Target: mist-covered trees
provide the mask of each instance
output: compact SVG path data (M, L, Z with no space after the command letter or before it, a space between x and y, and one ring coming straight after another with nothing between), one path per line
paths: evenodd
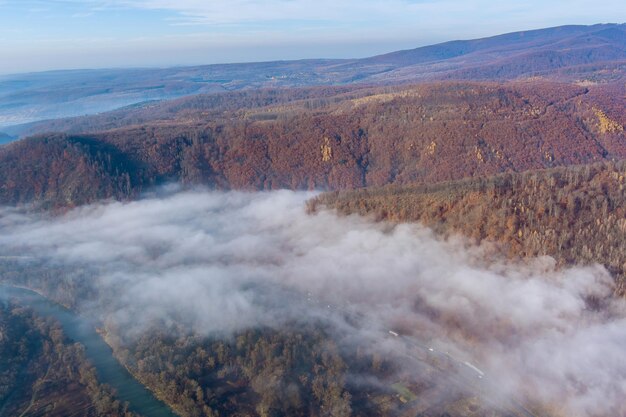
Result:
M507 250L512 257L550 255L563 265L601 263L616 277L616 293L625 295L626 289L626 161L616 163L605 163L503 175L429 185L395 186L325 194L310 202L309 209L313 211L322 206L334 208L343 213L355 213L398 222L421 222L444 235L459 233L479 241L488 240L504 243Z
M296 330L277 331L269 329L248 330L238 334L232 339L223 340L190 335L174 337L170 334L155 332L145 332L139 340L115 341L116 351L124 351L124 357L131 370L148 386L153 389L182 416L313 416L346 417L351 415L351 393L346 383L347 363L339 349L322 329L312 325ZM371 404L371 409L364 415L377 415L377 407Z

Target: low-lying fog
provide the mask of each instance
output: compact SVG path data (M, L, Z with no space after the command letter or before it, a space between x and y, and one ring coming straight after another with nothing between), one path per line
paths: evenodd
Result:
M307 215L304 202L313 194L284 191L263 193L218 192L200 191L190 192L164 192L133 203L112 203L76 209L58 218L43 218L6 209L0 212L0 254L16 253L45 259L53 265L86 266L97 273L90 279L102 294L116 294L106 309L89 300L80 309L115 320L131 333L145 331L152 320L184 320L195 332L221 334L256 326L278 326L287 321L306 320L325 311L348 337L370 337L373 343L389 343L388 329L393 329L479 366L493 385L514 396L525 395L560 406L566 414L579 416L602 415L626 415L626 303L611 298L613 280L601 266L556 269L552 258L542 258L522 263L497 259L485 248L473 247L461 238L443 241L419 225L389 225L358 217L339 217L330 212ZM344 321L346 311L361 319Z

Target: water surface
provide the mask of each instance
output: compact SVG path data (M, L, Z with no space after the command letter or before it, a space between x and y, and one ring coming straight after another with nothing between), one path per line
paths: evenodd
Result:
M5 302L12 298L22 305L32 308L38 315L52 317L59 321L66 335L71 339L84 345L87 358L91 361L96 369L99 382L107 384L115 389L119 400L129 403L130 410L147 417L177 417L174 413L131 375L115 358L112 351L88 320L32 291L26 289L0 284L0 302Z

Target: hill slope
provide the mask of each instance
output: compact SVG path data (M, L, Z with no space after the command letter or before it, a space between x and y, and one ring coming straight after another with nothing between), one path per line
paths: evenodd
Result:
M616 280L616 294L626 296L626 248L623 243L626 239L626 161L616 163L605 163L512 174L429 185L394 186L324 194L309 202L309 210L315 211L322 207L333 208L344 214L356 213L397 222L421 222L443 235L462 234L479 242L484 240L502 243L511 257L535 257L541 255L550 255L563 265L600 263L613 273Z
M127 199L149 186L169 181L180 181L186 184L203 184L222 189L346 189L395 183L429 182L606 160L626 158L624 131L626 117L620 105L625 86L615 85L602 91L563 84L533 82L502 85L486 83L448 83L373 90L355 98L350 92L327 97L262 107L251 105L247 108L207 114L201 107L181 106L169 119L92 134L46 135L18 141L0 149L0 202L7 204L37 202L59 207L75 205L110 197Z

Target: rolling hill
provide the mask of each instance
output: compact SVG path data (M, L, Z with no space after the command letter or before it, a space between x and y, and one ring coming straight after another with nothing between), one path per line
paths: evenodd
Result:
M0 77L0 128L40 120L96 113L146 101L168 99L194 94L219 92L255 88L297 87L321 85L369 84L445 80L474 80L497 81L538 77L554 80L593 83L623 80L626 67L626 24L605 24L589 26L567 26L513 33L476 40L455 41L362 59L336 60L311 60L213 65L163 69L129 69L61 71ZM10 128L9 134L20 133L20 128Z
M394 69L384 75L384 79L409 80L417 78L442 79L502 80L529 77L563 78L563 69L568 69L574 74L579 71L581 78L585 77L586 65L601 62L605 63L614 62L610 67L623 65L626 51L625 46L626 30L624 25L596 25L592 26L567 26L506 34L482 39L463 41L456 41L383 55L360 61L362 65L378 63L392 66Z

